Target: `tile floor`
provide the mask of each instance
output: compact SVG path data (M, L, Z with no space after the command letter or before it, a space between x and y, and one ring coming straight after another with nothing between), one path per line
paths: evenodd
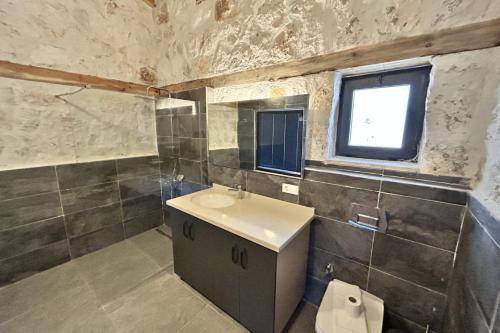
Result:
M104 249L85 256L0 289L0 332L167 332L230 332L248 332L245 329L181 280L173 272L173 261L171 241L164 233L156 230L151 230ZM286 331L296 333L305 333L314 332L313 324L317 309L310 304L302 303L290 321Z

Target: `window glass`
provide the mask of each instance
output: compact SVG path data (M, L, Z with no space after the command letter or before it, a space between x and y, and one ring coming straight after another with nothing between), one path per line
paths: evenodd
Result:
M402 146L410 88L410 84L390 87L362 89L354 90L353 95L352 115L349 142L349 146L383 147L386 148L401 148Z

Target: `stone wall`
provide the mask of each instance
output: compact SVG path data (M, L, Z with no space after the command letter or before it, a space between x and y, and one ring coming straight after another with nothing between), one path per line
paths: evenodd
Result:
M151 8L142 1L132 0L96 0L78 1L56 0L24 0L22 1L2 1L0 7L0 38L2 42L0 53L0 59L23 64L53 68L67 71L123 80L155 84L156 80L157 49L153 47L157 42L158 35Z
M421 149L417 172L447 176L456 176L470 178L474 181L478 178L484 161L486 130L492 118L491 114L498 102L497 90L499 85L500 75L499 67L495 60L500 57L500 47L489 49L439 56L430 59L433 67L429 89L423 143ZM212 89L210 101L215 103L303 94L310 94L306 146L306 160L327 161L330 120L332 113L332 107L334 72L326 72L319 74L272 82L265 82ZM497 129L493 125L491 132Z
M78 87L73 87L0 78L0 133L0 170L81 162L157 154L154 113L154 102L150 99L128 94L90 89L56 99L56 95L77 91Z
M377 0L357 1L335 0L296 0L292 1L278 0L215 0L181 1L159 0L155 15L160 19L161 53L158 65L158 75L164 81L174 83L216 74L233 72L340 50L355 46L372 44L402 36L410 36L433 32L437 30L492 19L500 16L500 3L495 0L447 0L443 1L423 0L399 0L383 1Z

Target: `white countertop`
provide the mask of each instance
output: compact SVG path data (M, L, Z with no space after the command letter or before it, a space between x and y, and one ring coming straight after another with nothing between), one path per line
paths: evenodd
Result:
M215 184L214 187L177 198L167 200L167 205L175 208L209 223L276 252L280 252L314 217L314 209L251 193L244 192L244 199L238 199L238 192L230 192L227 187ZM232 206L222 208L207 208L194 203L192 198L209 193L217 193L234 196L235 202Z

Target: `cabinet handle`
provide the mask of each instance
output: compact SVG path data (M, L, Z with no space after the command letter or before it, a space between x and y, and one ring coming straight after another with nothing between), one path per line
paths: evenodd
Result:
M244 248L240 255L240 264L243 269L247 269L248 261L248 257L246 248L245 250Z
M195 239L195 235L194 231L193 224L190 224L189 227L188 231L189 239L193 240Z
M232 248L232 262L235 264L239 263L238 262L239 254L239 250L237 245L234 245Z
M187 221L184 221L183 226L183 234L185 238L188 238L188 225Z

